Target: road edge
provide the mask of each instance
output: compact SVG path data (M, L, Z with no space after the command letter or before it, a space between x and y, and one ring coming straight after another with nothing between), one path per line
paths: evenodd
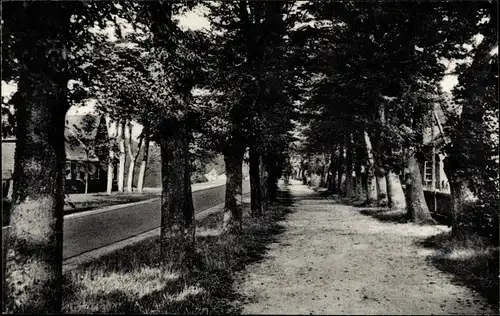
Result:
M110 253L124 248L128 246L145 240L160 235L160 227L158 227L153 229L109 245L85 252L76 256L63 260L63 274L70 271L85 263ZM195 219L200 220L212 214L223 210L225 202L223 202L195 214ZM251 193L245 193L243 196L249 195Z

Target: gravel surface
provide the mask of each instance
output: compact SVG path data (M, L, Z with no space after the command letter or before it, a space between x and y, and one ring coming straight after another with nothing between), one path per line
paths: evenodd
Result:
M444 226L421 226L381 222L371 217L360 214L359 209L319 198L316 193L304 186L296 184L289 187L295 200L292 211L282 223L286 228L279 242L271 245L265 260L249 266L239 276L238 291L249 299L244 306L243 314L435 314L498 314L476 293L464 286L453 284L450 275L442 272L426 261L426 257L432 254L432 250L419 247L415 241L424 237L438 234L448 229Z

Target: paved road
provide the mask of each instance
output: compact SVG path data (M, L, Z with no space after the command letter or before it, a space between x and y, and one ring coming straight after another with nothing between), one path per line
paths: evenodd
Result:
M106 246L153 229L160 226L160 198L156 200L149 202L98 213L89 212L88 216L69 217L65 218L64 225L64 234L63 257L67 259L94 249ZM220 185L210 188L199 188L193 185L193 196L195 211L197 213L221 203L224 201L225 191L225 185ZM250 192L249 182L247 181L243 183L243 193Z

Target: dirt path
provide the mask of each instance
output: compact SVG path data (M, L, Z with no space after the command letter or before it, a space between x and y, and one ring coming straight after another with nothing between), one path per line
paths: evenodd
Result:
M415 239L441 233L446 227L419 227L407 224L384 223L359 213L357 209L315 197L313 191L302 185L293 185L289 188L296 200L291 213L283 224L286 228L278 243L272 244L265 260L250 266L241 274L240 293L252 298L244 307L243 314L470 314L495 314L479 295L462 286L452 284L451 277L425 262L429 251L414 244Z

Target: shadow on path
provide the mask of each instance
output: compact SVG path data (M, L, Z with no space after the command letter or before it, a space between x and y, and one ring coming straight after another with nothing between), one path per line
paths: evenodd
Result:
M427 257L427 261L439 269L452 275L454 283L464 285L480 293L491 304L498 310L499 306L499 252L498 248L484 247L484 245L480 240L458 241L452 239L450 233L443 233L421 239L416 242L417 245L424 248L435 250L435 253ZM474 303L472 302L465 302L468 304Z
M362 208L359 212L364 215L369 216L378 220L382 222L403 223L410 222L406 212L397 210L398 211L392 211L386 208L376 207L372 208Z

